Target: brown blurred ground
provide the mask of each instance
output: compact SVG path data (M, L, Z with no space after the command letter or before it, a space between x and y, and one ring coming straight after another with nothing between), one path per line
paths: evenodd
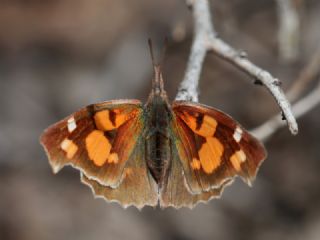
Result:
M259 240L276 239L320 239L320 141L319 130L320 108L316 109L299 120L300 134L293 138L286 128L276 133L266 145L270 155L263 165L253 188L249 188L239 180L225 191L221 200L214 200L207 204L200 204L193 210L154 210L147 207L140 212L132 208L125 210L115 204L108 204L101 200L94 200L89 188L80 184L78 171L66 168L55 177L52 173L43 150L38 143L38 137L44 128L88 103L117 98L136 98L145 100L150 89L152 70L146 41L148 37L152 37L160 49L164 37L169 36L170 44L164 70L166 88L172 100L183 76L192 36L192 18L183 1L156 1L138 0L134 1L78 0L27 0L1 0L0 5L0 240L37 239L191 239L255 239ZM320 36L319 23L320 1L305 0L301 10L302 20L301 56L297 62L285 65L278 60L276 36L277 28L276 10L274 1L229 0L225 1L212 1L215 24L220 36L237 48L245 49L254 62L270 71L282 80L285 89L289 86L306 63L319 42ZM264 89L251 84L252 80L228 64L211 55L206 60L201 82L201 102L217 107L229 113L248 128L256 126L279 110L273 100Z

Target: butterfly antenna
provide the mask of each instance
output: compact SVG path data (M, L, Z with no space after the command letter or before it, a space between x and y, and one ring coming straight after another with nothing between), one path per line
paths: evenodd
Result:
M160 61L158 62L155 61L155 57L153 49L154 49L153 46L152 40L149 37L148 41L149 49L152 62L153 66L159 66L159 67L163 65L166 55L166 53L168 48L169 42L168 37L165 37L161 54Z
M152 40L149 38L148 41L149 48L152 64L154 66L158 65L157 64L156 65L155 60L153 48Z
M163 81L161 71L161 65L163 60L163 56L161 62L159 63L155 61L155 60L152 41L149 37L148 42L150 53L151 58L154 70L154 75L152 87L155 93L160 93L164 91Z
M163 66L167 51L169 43L168 37L165 37L164 40L163 46L162 50L161 57L159 65L162 66Z

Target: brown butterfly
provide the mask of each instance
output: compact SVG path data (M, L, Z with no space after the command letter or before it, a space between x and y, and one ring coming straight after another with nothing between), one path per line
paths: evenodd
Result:
M48 128L41 137L41 142L45 149L55 174L66 165L70 165L81 171L81 181L91 187L95 195L120 203L123 207L134 206L141 209L144 205L166 207L192 207L199 202L219 197L224 187L232 182L236 176L240 176L249 185L254 179L260 165L266 157L266 151L262 144L245 130L234 120L223 112L202 104L185 101L174 101L170 106L163 84L163 80L160 66L154 63L154 76L152 90L147 101L144 105L138 100L113 100L87 106Z

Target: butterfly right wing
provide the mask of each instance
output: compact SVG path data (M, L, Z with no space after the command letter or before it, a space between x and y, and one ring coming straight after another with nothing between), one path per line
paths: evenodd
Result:
M198 194L191 193L188 183L186 181L178 152L174 145L172 147L172 151L171 155L172 157L171 166L169 170L169 175L165 184L163 184L163 187L160 191L160 195L159 200L161 208L171 207L178 208L185 207L192 208L201 202L207 202L213 199L221 197L222 192L227 185L231 184L233 180L231 179L224 182L218 187L205 192L202 192Z
M219 197L224 187L230 184L236 176L241 176L249 185L254 179L258 169L266 156L266 152L262 144L241 127L237 122L227 115L213 108L201 104L181 101L176 101L172 104L174 115L171 127L172 133L172 142L171 146L172 152L171 167L169 171L168 180L161 191L160 200L160 205L163 207L171 206L176 207L192 207L198 202L205 201Z
M176 101L172 104L175 117L172 128L174 131L175 145L179 154L179 159L184 171L184 175L187 181L189 188L193 194L197 194L219 188L229 181L239 175L246 183L250 184L254 180L259 167L266 157L267 153L262 143L255 138L228 115L218 110L208 106L196 103L180 101Z

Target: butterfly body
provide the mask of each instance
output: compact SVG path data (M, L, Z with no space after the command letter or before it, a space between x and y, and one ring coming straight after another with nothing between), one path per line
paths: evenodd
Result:
M250 184L255 177L258 169L266 156L266 152L262 144L241 127L237 122L223 112L201 104L184 101L175 101L170 104L163 86L163 81L160 66L155 66L152 90L147 101L144 105L138 100L115 100L91 105L82 109L63 120L49 127L43 134L40 140L45 149L54 172L58 172L64 165L70 165L80 170L82 182L90 186L95 195L110 201L115 201L126 207L131 205L141 208L145 205L167 207L192 207L199 202L203 202L219 197L225 186L231 183L236 176L240 176L244 181Z
M169 168L171 156L170 146L172 141L170 132L169 127L173 117L172 109L170 107L166 93L163 87L163 83L161 73L159 68L155 68L155 75L152 90L150 94L149 98L145 106L145 118L146 124L144 141L146 146L146 159L148 168L151 174L160 188L167 175L167 172Z

